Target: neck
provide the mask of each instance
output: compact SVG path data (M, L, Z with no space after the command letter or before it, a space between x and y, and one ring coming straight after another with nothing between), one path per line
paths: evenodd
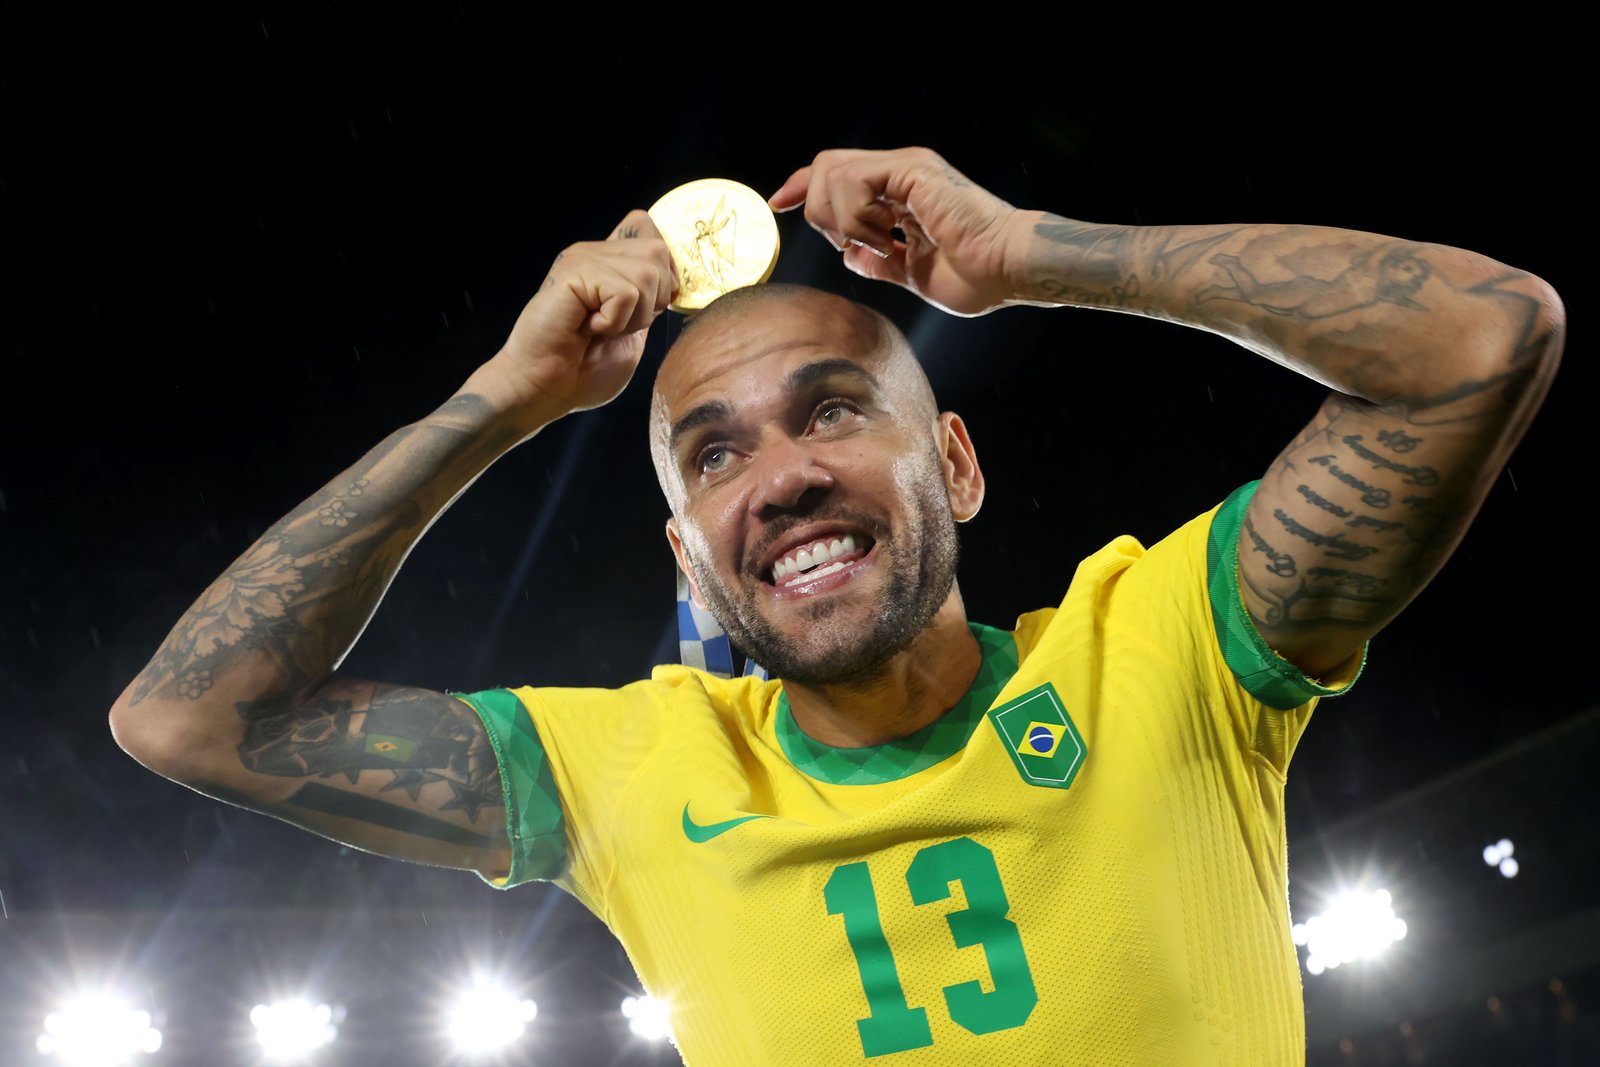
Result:
M930 625L919 634L910 646L885 663L878 673L860 682L845 685L813 686L787 681L783 684L795 722L812 739L836 747L860 747L880 744L911 734L939 718L962 698L970 688L981 665L981 651L968 626L959 590L954 587Z

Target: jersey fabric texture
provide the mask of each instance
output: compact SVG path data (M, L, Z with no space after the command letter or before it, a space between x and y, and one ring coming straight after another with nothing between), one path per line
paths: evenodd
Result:
M878 747L835 750L797 728L778 680L718 677L686 667L658 667L649 679L613 690L518 687L458 695L483 717L500 761L514 862L497 886L550 879L574 894L620 938L650 995L667 1001L675 1041L692 1067L806 1064L1287 1064L1305 1059L1301 988L1287 905L1283 801L1285 769L1318 699L1348 690L1364 664L1365 650L1318 682L1271 652L1251 623L1238 596L1237 534L1254 482L1148 549L1124 535L1081 562L1061 605L1024 615L1011 632L974 624L984 663L967 697L923 731Z

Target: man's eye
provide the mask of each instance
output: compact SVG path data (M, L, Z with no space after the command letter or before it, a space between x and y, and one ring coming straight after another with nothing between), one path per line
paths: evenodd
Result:
M708 473L714 473L724 469L731 463L732 453L728 448L719 446L711 448L702 453L700 465L702 470Z
M842 421L849 412L844 405L835 403L826 405L819 410L816 420L817 426L825 428L830 427Z

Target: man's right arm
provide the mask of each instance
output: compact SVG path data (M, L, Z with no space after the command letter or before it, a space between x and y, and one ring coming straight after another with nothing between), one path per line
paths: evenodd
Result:
M569 247L519 319L505 347L472 375L458 393L430 415L397 431L276 524L201 595L111 709L111 727L119 744L148 768L212 796L267 813L357 848L418 862L504 874L510 863L499 771L482 723L465 702L435 691L345 677L335 672L367 624L405 557L434 520L495 460L562 414L602 405L619 393L636 368L649 324L668 304L676 288L669 254L643 212L636 212L608 240Z

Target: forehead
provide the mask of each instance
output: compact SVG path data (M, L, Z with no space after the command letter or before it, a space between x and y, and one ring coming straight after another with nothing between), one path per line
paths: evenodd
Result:
M878 375L890 355L887 341L876 319L861 307L840 298L819 294L796 299L761 301L696 327L670 351L655 380L658 401L669 420L691 407L713 397L736 402L751 399L767 387L776 388L788 371L797 365L821 359L845 359Z

